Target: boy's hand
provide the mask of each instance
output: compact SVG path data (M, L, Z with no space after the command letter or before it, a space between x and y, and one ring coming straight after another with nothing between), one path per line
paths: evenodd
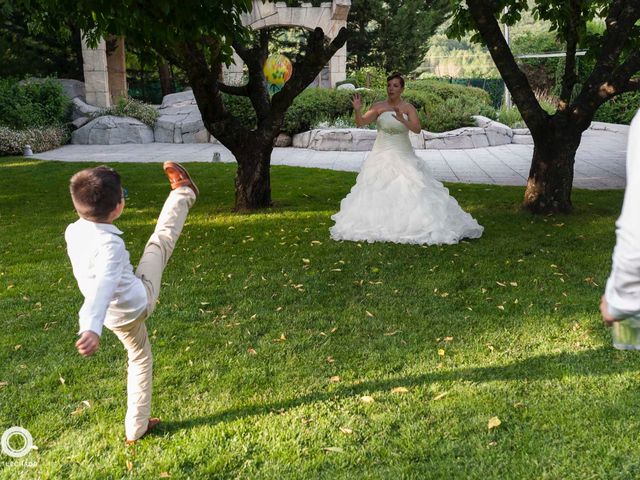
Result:
M608 304L604 295L603 295L601 299L600 307L600 311L604 322L606 326L611 327L615 321L619 321L620 320L614 318L609 314L608 309Z
M100 341L100 337L93 331L87 330L82 333L79 340L75 344L79 353L86 357L93 355L97 350L99 346Z

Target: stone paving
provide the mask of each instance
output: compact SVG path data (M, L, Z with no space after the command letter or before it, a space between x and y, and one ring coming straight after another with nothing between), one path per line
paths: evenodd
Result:
M460 150L416 150L417 155L425 160L440 181L452 182L525 186L533 151L533 145L508 144L499 146ZM34 155L35 158L49 160L93 162L98 163L135 162L163 162L169 160L181 162L236 162L231 152L220 144L184 144L152 143L148 144L99 145L67 145L57 149ZM574 188L607 189L624 188L626 181L625 163L627 134L602 130L586 130L576 157L574 172ZM368 152L322 151L289 147L273 149L272 165L284 165L358 172Z

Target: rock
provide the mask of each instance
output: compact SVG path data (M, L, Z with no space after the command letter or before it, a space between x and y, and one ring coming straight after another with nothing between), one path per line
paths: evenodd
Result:
M527 128L515 128L517 129L512 129L513 134L516 135L530 135L530 130Z
M62 86L68 98L72 99L79 98L84 101L86 99L85 86L84 82L72 79L56 79Z
M310 131L294 135L292 142L293 146L297 148L308 148L321 151L366 151L371 149L375 140L376 134L376 130L362 129L315 129Z
M75 129L79 129L80 128L92 120L91 119L90 117L86 117L82 116L84 117L79 117L75 119L71 122Z
M311 136L311 131L308 131L297 134L292 137L292 146L296 148L308 148Z
M154 139L153 129L138 120L128 117L102 116L91 121L72 133L72 144L112 145L117 144L135 143L140 144L153 143Z
M356 86L354 84L350 83L345 83L336 87L337 90L356 90Z
M163 109L172 106L178 106L180 107L188 105L196 105L195 97L192 90L188 90L186 91L180 92L167 95L164 97L160 108Z
M472 116L477 127L483 128L487 137L490 146L502 145L511 143L511 139L513 135L513 132L511 128L501 123L480 115Z
M89 120L95 114L102 110L98 107L93 106L86 103L79 97L77 97L72 100L72 118L75 122L75 120L83 117L89 117Z
M589 128L592 130L601 130L628 135L629 130L629 126L627 125L616 124L603 122L592 122Z
M489 141L484 128L478 127L466 127L441 133L424 132L425 144L425 149L468 149L489 146Z
M511 140L511 143L516 144L534 144L533 140L531 135L519 134L514 134Z
M274 140L274 147L288 147L292 145L292 137L289 135L285 133L280 133Z
M156 142L169 143L208 143L210 140L210 134L206 129L202 120L201 115L195 101L192 90L178 93L165 96L162 104L158 111L160 115L154 126L154 136Z

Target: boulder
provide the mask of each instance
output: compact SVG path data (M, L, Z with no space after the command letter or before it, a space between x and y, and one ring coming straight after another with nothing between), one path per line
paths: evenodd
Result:
M354 84L350 83L346 83L339 85L335 88L338 90L356 90L356 86Z
M511 139L513 136L513 132L511 128L501 123L480 115L472 116L477 127L483 128L490 146L502 145L511 143Z
M285 133L280 133L274 140L274 147L288 147L292 145L292 137L289 135Z
M371 149L376 137L376 131L367 129L316 129L309 131L294 135L292 142L293 146L297 148L308 148L321 151L366 151Z
M489 146L489 142L484 128L478 127L466 127L441 133L424 132L425 146L426 149L468 149L472 148L485 147Z
M192 91L190 90L182 92L166 95L158 111L160 115L154 127L155 142L170 143L206 143L210 142L211 136L205 127L203 122Z
M514 134L511 140L511 143L516 144L523 144L530 145L534 144L533 140L531 135L525 134Z
M98 107L90 105L83 101L80 97L75 97L77 98L72 99L72 119L74 120L85 117L89 117L89 120L95 114L102 110Z
M308 148L311 136L311 131L308 131L297 134L292 137L292 146L296 148Z
M71 143L76 144L89 144L108 145L134 143L141 144L152 143L154 139L153 129L145 124L135 119L128 117L102 116L91 121L72 133L72 138Z

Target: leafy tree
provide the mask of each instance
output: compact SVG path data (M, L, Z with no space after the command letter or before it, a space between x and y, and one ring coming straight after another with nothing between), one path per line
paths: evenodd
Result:
M413 71L421 62L428 48L427 40L447 17L449 10L449 0L353 0L348 19L348 27L352 33L349 42L349 64L351 69L357 69L367 66L376 66L388 72L396 71L408 73Z
M452 25L448 34L459 38L470 30L475 32L473 39L486 45L520 112L531 132L534 142L533 157L523 203L524 208L536 213L559 212L570 212L572 208L571 196L575 155L583 133L589 126L598 108L607 101L624 93L640 90L640 83L635 76L640 69L640 27L636 24L640 18L640 0L533 0L533 13L539 19L549 21L553 32L564 47L566 54L557 109L554 114L546 113L536 98L527 77L517 63L502 33L501 23L514 24L529 7L527 0L467 0L457 1ZM593 60L593 67L584 83L579 86L576 71L576 52L580 47L588 49L588 57ZM589 22L604 17L604 29L588 29Z
M28 21L31 15L28 10L19 8L11 2L7 2L0 7L0 77L8 77L23 78L28 75L43 77L55 76L82 80L83 76L80 37L80 29L65 18L54 27L46 32L38 28L38 24Z
M304 49L293 60L294 66L293 75L280 92L270 97L262 68L268 53L270 31L265 29L254 32L247 31L241 24L241 14L251 9L252 0L219 0L215 1L185 0L178 2L168 0L20 0L50 18L72 17L93 42L107 34L122 35L137 46L146 45L160 56L183 70L187 76L207 130L233 153L237 162L235 207L239 210L250 210L271 205L270 160L274 138L279 134L285 113L297 95L309 85L333 55L346 41L347 31L343 28L331 43L326 41L324 33L319 27L308 33ZM228 86L220 81L223 64L231 62L233 48L248 67L248 84L241 86ZM224 101L222 92L249 98L256 115L257 125L251 126L244 124Z

